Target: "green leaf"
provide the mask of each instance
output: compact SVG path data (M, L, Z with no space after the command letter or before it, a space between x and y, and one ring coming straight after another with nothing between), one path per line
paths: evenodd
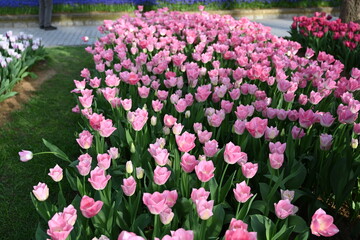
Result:
M286 182L284 182L285 185L287 189L298 189L303 183L304 182L307 175L307 171L303 164L300 162L295 161L293 166L292 166L290 171L294 171L294 169L297 169L296 174Z
M234 177L236 173L236 172L235 170L231 176L230 176L226 182L222 187L220 185L220 196L219 201L220 203L224 201L232 185Z
M75 177L73 177L70 173L68 169L65 169L65 173L67 174L65 174L70 186L73 189L71 190L78 191Z
M216 205L213 210L213 216L209 219L207 220L206 225L206 239L218 237L222 229L223 224L225 216L225 212L223 208L222 204L218 204L220 205Z
M266 200L268 195L270 191L270 186L266 183L259 183L260 189L260 191L262 199Z
M262 215L252 215L251 217L250 215L251 229L256 232L257 232L257 238L260 239L265 239L270 240L271 238L271 236L266 236L269 235L269 232L273 232L274 228L274 225L272 221L268 218Z
M255 194L252 198L247 201L241 208L238 219L244 219L247 215L249 211L251 208L253 202L256 197L257 194Z
M140 215L136 218L136 219L134 223L134 226L131 227L133 228L142 230L150 224L152 220L152 216L148 213L144 213Z
M297 233L305 233L303 232L308 231L309 227L308 228L307 224L304 219L299 216L295 216L297 215L293 216L289 216L288 219L288 225L290 226L294 226L294 230L293 231Z
M52 152L53 152L55 156L68 162L71 163L71 162L65 153L62 151L56 146L44 139L43 138L43 142L46 147Z
M212 178L209 182L211 197L213 199L217 199L218 185L215 178Z
M265 213L267 204L265 201L261 200L257 200L253 202L252 205L251 210L253 210L261 212L263 214Z
M44 240L48 239L48 235L45 232L41 227L40 223L38 223L38 224L35 235L36 240Z

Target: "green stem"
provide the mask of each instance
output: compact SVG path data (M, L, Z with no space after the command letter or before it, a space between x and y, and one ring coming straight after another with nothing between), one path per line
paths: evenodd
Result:
M240 215L239 217L240 213L240 210L241 202L238 202L238 204L235 217L237 219L239 219Z
M153 239L158 235L159 219L159 215L154 215L154 228L153 235Z
M40 152L38 153L34 153L33 156L45 154L51 154L58 155L58 153L56 152Z
M219 189L221 189L224 177L229 165L230 164L226 164L225 168L222 175L219 187ZM218 194L218 200L220 203L220 194Z

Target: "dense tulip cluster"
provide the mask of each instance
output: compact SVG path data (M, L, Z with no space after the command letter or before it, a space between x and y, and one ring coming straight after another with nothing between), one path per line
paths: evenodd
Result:
M360 103L357 98L360 88L360 70L354 67L349 78L341 77L343 64L332 56L321 51L317 56L309 48L304 57L298 56L300 44L271 35L270 29L244 18L236 20L229 16L211 15L204 11L194 14L161 10L148 12L135 11L136 17L125 16L115 21L106 21L98 28L104 35L93 45L85 49L94 56L95 70L84 69L81 73L82 81L75 81L74 93L78 96L78 105L72 110L81 114L84 128L76 140L81 148L81 155L73 162L59 149L47 142L47 146L59 157L71 162L66 176L72 188L80 192L73 202L74 207L79 206L84 218L80 216L72 234L74 236L80 232L89 238L102 235L111 239L203 239L218 238L225 233L225 239L270 239L276 236L281 239L289 239L290 234L298 235L300 239L306 239L311 231L314 235L333 236L337 231L333 219L322 210L318 210L311 220L297 216L298 212L315 212L319 205L327 207L317 199L331 200L338 206L351 198L359 171L359 149L351 142L358 140ZM24 151L20 158L29 161L30 155ZM335 180L344 177L343 181Z
M333 55L344 63L348 71L349 70L354 67L360 67L359 61L360 45L360 24L352 22L347 23L343 23L340 18L332 21L332 16L325 13L315 13L313 17L302 16L293 18L291 34L292 40L299 41L303 46L312 47L316 52L324 51Z
M15 95L17 93L11 91L17 82L21 80L29 74L26 70L36 62L42 58L43 53L40 39L33 39L33 36L22 33L16 36L11 32L13 31L9 31L4 35L0 34L0 102L10 97Z

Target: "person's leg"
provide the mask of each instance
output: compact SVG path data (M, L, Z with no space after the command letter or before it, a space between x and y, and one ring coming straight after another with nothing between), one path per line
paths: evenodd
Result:
M43 0L45 5L44 23L45 28L46 27L50 27L51 25L52 12L53 2L52 0Z
M44 0L39 0L39 22L40 28L44 28L44 24L45 24L44 20L45 12Z

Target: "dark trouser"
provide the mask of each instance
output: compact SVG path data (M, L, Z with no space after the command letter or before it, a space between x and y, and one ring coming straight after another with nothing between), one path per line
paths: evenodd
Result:
M51 0L39 0L39 20L40 26L48 27L51 26L52 10L53 5L53 1Z

